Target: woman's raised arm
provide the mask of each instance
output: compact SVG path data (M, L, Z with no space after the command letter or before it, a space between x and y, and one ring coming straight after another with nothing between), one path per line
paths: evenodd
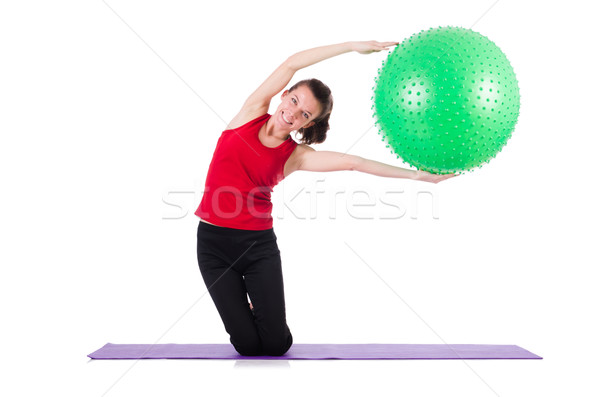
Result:
M271 100L276 94L285 88L292 78L296 71L324 60L347 52L356 51L362 54L366 54L383 50L387 50L389 46L399 44L396 42L387 42L366 41L362 42L346 42L318 47L302 51L292 55L281 64L246 100L244 107L253 108L268 108Z

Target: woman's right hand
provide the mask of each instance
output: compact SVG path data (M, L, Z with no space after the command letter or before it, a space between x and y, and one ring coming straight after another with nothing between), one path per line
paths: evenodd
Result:
M447 179L455 177L459 175L455 173L445 174L433 174L423 170L416 170L413 179L420 181L433 183L436 184Z
M400 42L389 42L367 41L355 41L351 43L351 49L361 54L369 54L373 52L376 52L384 50L389 50L388 47L397 45Z

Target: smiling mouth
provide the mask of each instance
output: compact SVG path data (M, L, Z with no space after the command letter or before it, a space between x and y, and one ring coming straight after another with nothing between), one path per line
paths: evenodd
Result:
M292 123L288 121L283 112L282 110L281 115L282 113L282 117L284 121L285 122L290 125L292 124Z

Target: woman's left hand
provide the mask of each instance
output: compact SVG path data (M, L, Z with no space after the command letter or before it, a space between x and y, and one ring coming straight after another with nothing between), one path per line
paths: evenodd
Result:
M400 42L389 42L367 41L356 41L351 43L351 49L361 54L369 54L373 52L376 52L384 50L389 50L388 47L397 45Z
M426 171L421 170L417 170L413 179L420 181L433 183L436 184L440 182L453 177L458 176L458 174L450 173L452 174L433 174Z

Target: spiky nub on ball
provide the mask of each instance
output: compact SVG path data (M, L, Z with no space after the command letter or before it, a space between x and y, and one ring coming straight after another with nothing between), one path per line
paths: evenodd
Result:
M470 170L490 161L506 144L517 122L520 104L518 83L514 71L505 55L491 40L472 30L456 27L440 27L414 34L391 51L379 70L374 89L374 115L381 134L393 153L414 167L434 173L447 173Z

